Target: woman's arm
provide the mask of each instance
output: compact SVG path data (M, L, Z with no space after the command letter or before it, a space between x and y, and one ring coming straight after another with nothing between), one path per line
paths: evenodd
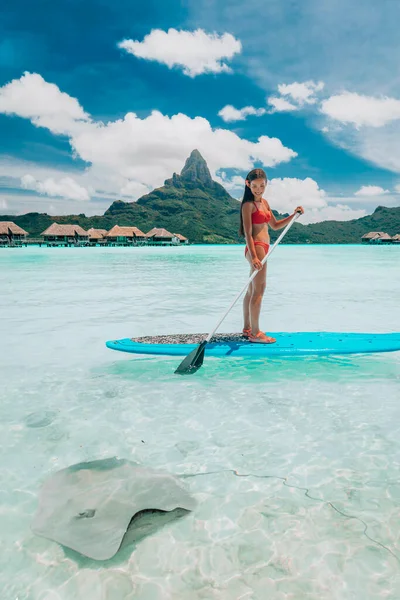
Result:
M267 202L268 208L269 212L270 210L271 215L271 219L269 223L268 223L272 230L279 230L285 227L292 219L297 212L301 213L302 215L304 213L304 209L300 206L297 207L293 213L293 214L285 218L278 220L275 217L268 203Z
M246 242L252 261L254 267L259 270L263 267L256 253L254 242L252 235L252 217L251 219L253 205L249 202L243 204L242 210L243 226Z

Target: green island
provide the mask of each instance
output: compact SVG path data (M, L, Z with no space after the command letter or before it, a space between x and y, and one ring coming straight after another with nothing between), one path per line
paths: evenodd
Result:
M244 243L238 234L240 202L232 197L223 186L213 180L206 162L198 150L193 150L188 158L180 175L175 173L163 185L133 202L114 201L103 215L87 217L83 214L74 215L52 216L45 213L29 213L22 215L0 215L0 222L4 222L3 243L5 243L7 235L5 223L12 223L23 230L26 239L40 239L45 231L54 224L80 226L86 233L90 230L109 232L114 226L125 227L146 232L155 228L161 228L179 235L190 243L205 244L223 244ZM362 242L373 243L400 243L400 207L390 207L378 206L372 214L358 219L346 221L326 221L305 225L300 222L294 224L285 239L285 243L300 244L353 244ZM273 242L279 234L271 230L271 238ZM287 215L274 211L275 215L280 218Z

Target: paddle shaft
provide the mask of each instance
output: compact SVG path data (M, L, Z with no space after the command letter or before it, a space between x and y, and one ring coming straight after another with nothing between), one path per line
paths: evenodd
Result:
M245 285L238 294L226 312L223 316L219 321L212 332L208 336L205 341L209 343L212 338L219 327L236 303L247 288L253 280L257 275L259 271L255 269L253 273ZM274 250L278 245L294 223L301 214L297 212L288 224L272 246L270 247L268 252L262 260L261 262L262 266L270 256Z

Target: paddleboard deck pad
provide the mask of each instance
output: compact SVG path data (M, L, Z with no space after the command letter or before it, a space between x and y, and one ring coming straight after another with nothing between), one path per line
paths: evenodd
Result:
M276 342L271 344L251 343L242 334L232 333L217 334L206 347L206 355L218 357L243 357L254 358L267 356L271 357L365 353L380 352L391 352L400 350L400 332L392 333L346 333L324 332L267 332L267 335L276 338ZM208 334L178 334L174 335L152 336L133 338L125 338L106 342L107 347L114 350L136 354L176 356L184 356L196 348L198 344L206 338Z

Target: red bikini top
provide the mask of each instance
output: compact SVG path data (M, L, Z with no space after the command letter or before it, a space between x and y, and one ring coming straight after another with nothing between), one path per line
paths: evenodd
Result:
M271 212L266 213L262 211L259 210L255 204L254 204L256 208L256 211L252 213L252 224L259 224L268 223L271 219Z

